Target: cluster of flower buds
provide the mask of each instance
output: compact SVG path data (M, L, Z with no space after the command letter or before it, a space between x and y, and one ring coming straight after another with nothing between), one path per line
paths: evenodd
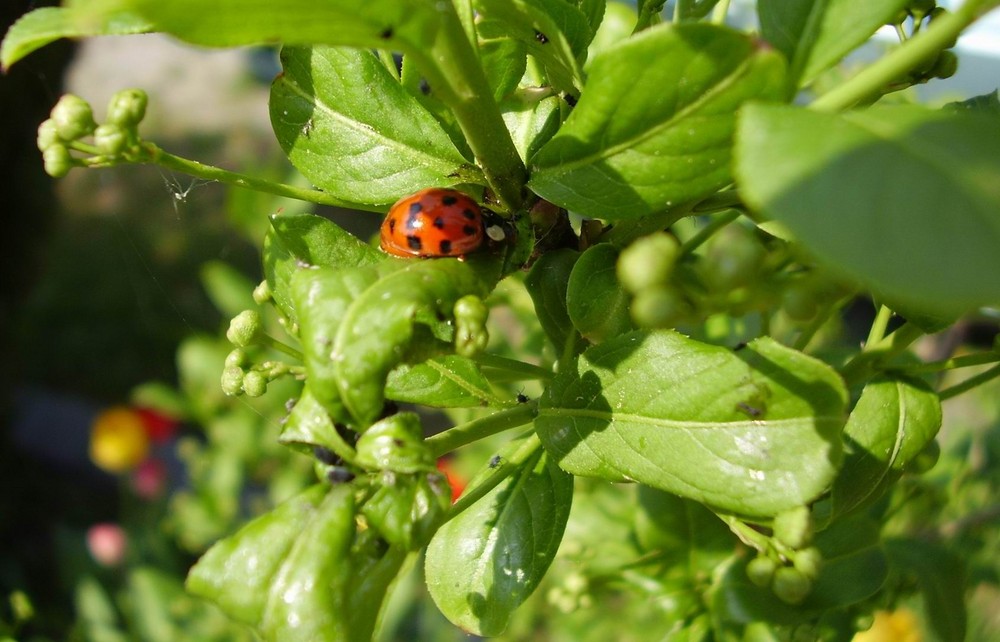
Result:
M110 166L125 161L138 154L141 145L137 127L144 117L148 100L146 93L138 89L128 89L116 93L111 99L104 124L97 125L90 104L78 96L68 94L61 97L50 113L50 118L41 123L38 129L37 144L43 156L45 171L53 177L63 177L74 167ZM74 150L82 155L73 155Z
M226 337L234 347L227 357L221 380L222 389L227 395L234 396L244 394L250 397L259 397L265 393L269 382L282 376L297 372L297 367L278 361L269 360L254 364L248 349L256 346L280 348L284 347L266 333L260 313L255 310L245 310L232 319Z

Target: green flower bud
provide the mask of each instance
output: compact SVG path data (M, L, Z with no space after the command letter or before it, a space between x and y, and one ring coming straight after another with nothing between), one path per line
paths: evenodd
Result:
M243 369L237 366L227 366L223 371L221 379L221 387L225 394L229 396L237 396L243 392L243 381L245 373Z
M637 294L647 289L667 283L680 251L680 246L674 237L664 232L658 232L639 239L623 250L619 256L616 268L617 277L625 289L632 293Z
M929 74L934 77L941 79L949 78L957 72L959 62L958 57L953 51L942 51L931 68Z
M454 314L456 326L455 343L455 350L457 354L467 357L471 357L485 350L489 337L486 325L488 314L488 308L479 297L468 295L459 299L454 306Z
M272 299L272 292L267 280L263 281L253 290L252 295L254 300L258 305L262 305Z
M251 370L244 375L242 383L243 392L250 397L260 397L266 392L268 380L264 374L255 370Z
M819 309L819 303L817 292L806 283L794 282L782 293L782 308L791 320L804 323L812 320L816 315Z
M94 142L100 153L104 155L115 157L120 156L125 149L128 143L128 135L120 126L111 124L102 124L95 129L94 134Z
M254 345L264 336L264 330L262 321L259 313L254 310L245 310L232 319L228 330L226 334L227 339L236 347L245 347Z
M61 97L51 112L51 119L55 124L59 137L68 142L76 140L92 133L96 126L90 105L80 97L70 94L66 94Z
M241 368L250 365L250 360L246 351L241 348L236 348L227 355L225 362L225 366L228 368L234 367Z
M147 94L142 89L128 89L116 93L110 101L105 122L127 128L134 128L144 118L148 100Z
M781 567L776 570L772 587L774 594L781 600L789 604L800 604L812 590L812 581L797 569L790 567Z
M777 568L777 563L769 557L762 555L750 561L745 569L748 577L753 584L760 587L765 587L770 586Z
M66 175L75 163L67 147L62 144L54 144L42 151L45 172L54 178L60 178Z
M690 307L678 291L668 287L660 286L642 290L633 300L630 307L632 319L638 326L646 328L665 328L674 327L684 320L690 312Z
M39 126L37 132L37 146L39 150L43 152L48 148L54 145L62 145L63 142L59 136L55 122L51 118L42 122Z
M823 562L822 554L817 547L809 547L796 552L794 556L793 563L794 568L811 580L815 580L818 576Z
M800 549L811 541L813 528L810 510L805 506L800 506L775 516L772 526L775 539L794 549Z
M739 225L729 225L721 230L709 240L704 267L707 283L718 291L728 291L750 283L756 278L765 257L765 250L757 238L748 230Z
M934 10L936 6L935 0L912 0L909 5L908 10L913 16L915 21L919 21Z

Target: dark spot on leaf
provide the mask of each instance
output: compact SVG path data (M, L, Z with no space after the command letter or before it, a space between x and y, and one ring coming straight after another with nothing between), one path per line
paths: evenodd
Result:
M741 411L750 417L754 419L758 419L763 415L764 411L761 409L750 405L744 402L737 403L737 409Z
M502 462L502 458L498 455L494 455L489 462L489 468L496 468Z
M535 33L535 40L541 44L546 44L550 41L545 34L536 30Z
M737 352L744 349L747 345L747 343L745 342L741 342L734 346L733 351Z
M431 91L430 87L426 79L421 78L418 85L419 91L424 95L429 95Z
M392 38L394 32L392 27L386 27L380 34L380 38L387 40Z
M321 462L328 465L335 465L343 462L342 458L328 448L317 445L313 447L314 457Z
M446 255L450 254L452 250L452 242L449 240L442 240L440 244L440 250L441 254Z
M355 475L351 471L344 467L338 466L333 466L326 471L326 476L329 481L336 484L349 482L354 479Z

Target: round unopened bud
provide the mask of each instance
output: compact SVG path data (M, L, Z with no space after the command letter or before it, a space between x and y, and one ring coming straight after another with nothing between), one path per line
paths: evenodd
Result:
M793 566L805 576L811 580L815 580L818 576L823 562L823 556L817 547L808 547L795 553L793 561Z
M226 334L227 339L236 347L244 347L255 345L260 339L264 332L262 320L259 313L254 310L245 310L233 318Z
M245 374L243 369L237 366L229 366L224 369L221 378L221 387L225 394L229 396L237 396L243 392L243 381Z
M767 252L752 232L739 225L729 225L721 230L709 240L704 268L706 278L709 284L719 291L727 291L751 283L758 273Z
M42 151L45 172L54 178L60 178L66 175L74 165L73 159L67 147L62 144L55 144L48 147Z
M61 97L51 112L51 119L55 124L59 137L66 141L73 141L88 135L93 132L96 126L90 105L80 97L70 94L66 94Z
M116 93L110 101L106 119L107 123L113 124L128 128L136 125L144 118L148 100L147 93L140 89L128 89Z
M770 585L773 579L778 564L768 556L759 556L749 562L746 568L746 572L748 577L753 584L760 587L766 587Z
M937 58L930 71L930 75L940 79L944 79L952 77L957 71L959 62L958 57L953 51L942 51Z
M775 539L794 549L800 549L811 541L813 528L810 511L807 506L799 506L776 516L772 526Z
M259 305L261 305L272 299L272 292L270 286L266 280L263 281L253 290L252 295L255 302Z
M782 293L782 307L791 320L804 323L813 319L819 311L819 299L818 294L809 284L801 282L794 282Z
M680 246L674 237L664 232L658 232L639 239L624 249L619 256L616 268L617 277L625 289L635 294L667 282L672 271L680 250Z
M250 397L260 397L266 392L268 380L266 376L260 372L252 370L244 374L242 385L243 390L246 395Z
M59 136L55 122L51 118L42 122L38 127L36 140L38 149L43 152L48 148L54 145L62 145L63 141Z
M774 594L781 600L789 604L800 604L808 595L812 588L812 581L801 572L793 567L781 567L776 570L772 587Z
M646 328L667 328L674 327L684 320L690 311L690 306L676 290L663 286L646 289L637 294L630 305L630 312L633 320L638 326Z
M95 129L94 134L94 141L95 145L101 154L109 156L119 156L126 148L128 141L128 135L120 126L112 124L102 124Z
M234 367L241 368L250 365L250 360L246 351L241 348L236 348L228 354L225 360L225 365L227 368Z

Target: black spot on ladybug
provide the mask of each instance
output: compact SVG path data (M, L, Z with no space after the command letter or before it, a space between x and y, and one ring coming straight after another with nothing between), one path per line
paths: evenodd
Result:
M422 205L419 201L411 204L409 210L410 215L419 214L423 209Z
M471 220L475 220L476 218L476 214L473 210L469 209L464 209L462 213L462 214L466 219Z
M444 205L448 206L452 205L456 203L458 199L454 196L450 195L447 195L442 197L441 201Z
M396 219L394 218L390 218L388 222L388 226L390 231L390 233L394 232L396 225Z
M576 106L577 102L577 98L571 94L564 94L563 98L570 107Z
M418 251L422 249L422 243L420 237L413 235L406 236L407 245L409 249Z
M434 227L438 229L444 229L445 225L445 224L444 220L440 217L436 217L433 221L432 223L433 227Z
M546 44L550 41L545 34L536 30L535 33L535 40L541 44Z
M444 255L450 254L452 250L452 242L449 240L442 240L440 243L440 253Z
M474 227L470 226L463 226L463 233L467 236L472 236L476 233L476 229Z
M430 87L426 79L421 78L418 85L419 91L424 95L429 95L431 91Z
M394 32L392 27L386 27L380 34L380 38L387 40L393 37Z

